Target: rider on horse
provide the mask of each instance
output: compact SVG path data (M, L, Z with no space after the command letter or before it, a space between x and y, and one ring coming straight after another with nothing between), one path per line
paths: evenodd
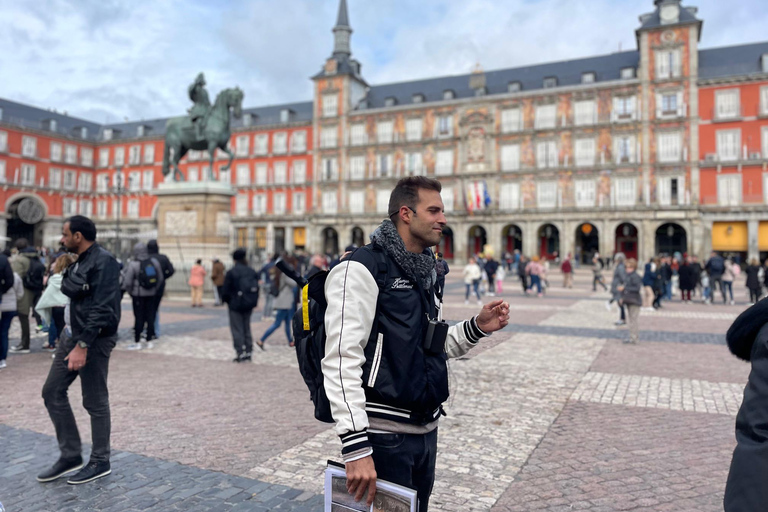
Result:
M188 91L189 98L194 102L194 106L189 111L191 120L195 129L196 140L202 140L204 135L203 131L205 119L209 113L211 105L207 91L205 88L206 83L203 72L200 72L193 83L189 86Z

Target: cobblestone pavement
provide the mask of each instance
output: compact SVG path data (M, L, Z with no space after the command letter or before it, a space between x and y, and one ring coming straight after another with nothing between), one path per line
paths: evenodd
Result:
M747 305L740 287L737 306L665 303L662 310L641 313L641 344L624 346L626 327L613 325L618 315L615 305L606 310L607 293L591 291L591 271L582 270L572 289L549 288L545 297L523 296L515 279L504 283L512 318L508 328L487 339L465 357L450 362L451 396L440 424L437 478L430 509L447 511L684 510L703 512L722 510L722 493L733 446L734 415L750 368L728 354L723 335L733 320ZM0 381L6 392L0 408L0 500L9 511L106 510L256 510L321 511L322 473L327 459L338 459L340 444L331 426L314 421L308 395L283 330L277 330L255 354L253 364L234 364L225 308L190 308L185 300L167 300L161 309L162 339L152 350L124 351L132 341L130 305L125 301L120 340L110 367L110 394L113 416L113 474L97 483L72 488L64 483L38 484L33 476L56 458L56 441L39 393L51 359L40 348L46 336L34 336L31 355L11 355ZM464 287L456 270L449 275L444 317L453 323L477 313L478 305L464 302ZM76 384L69 390L83 438L90 438L88 419L80 404L82 392ZM253 317L253 337L260 337L272 322L257 310Z

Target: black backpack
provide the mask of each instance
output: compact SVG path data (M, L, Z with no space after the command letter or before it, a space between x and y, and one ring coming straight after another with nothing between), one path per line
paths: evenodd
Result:
M231 297L229 305L233 311L247 311L256 308L258 304L259 294L260 290L258 282L258 276L255 271L240 279L237 284L238 290L235 296Z
M299 369L304 380L310 392L310 398L314 405L314 415L317 420L328 423L333 423L329 400L324 389L322 367L322 360L325 356L326 335L324 321L324 317L327 307L324 291L325 282L329 273L328 271L320 271L311 277L308 283L301 289L301 305L293 316L292 325ZM375 248L371 251L378 262L378 271L375 277L380 291L386 286L388 267L386 256L381 249ZM371 336L376 336L377 328L375 324L372 329Z
M23 279L23 283L24 287L34 292L42 291L44 287L43 283L45 272L45 267L36 256L33 258L29 258L30 264L28 269Z
M148 258L139 262L140 269L138 278L139 284L142 288L149 289L155 288L159 282L159 278L157 269L153 263L152 259Z

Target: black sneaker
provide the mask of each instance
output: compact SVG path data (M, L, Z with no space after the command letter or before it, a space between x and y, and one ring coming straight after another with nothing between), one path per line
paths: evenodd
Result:
M241 359L240 357L241 362L250 361L252 360L252 353L250 352L246 352L242 354Z
M31 353L29 347L25 348L20 345L10 347L10 352L20 354L27 354Z
M238 363L242 361L242 357L239 353L231 362Z
M81 457L80 458L67 460L63 459L59 459L52 467L38 475L37 480L44 483L54 481L68 473L76 471L83 467L83 461Z
M76 474L67 480L67 484L75 485L87 483L106 476L111 473L110 463L108 461L102 462L95 462L91 461L81 470Z

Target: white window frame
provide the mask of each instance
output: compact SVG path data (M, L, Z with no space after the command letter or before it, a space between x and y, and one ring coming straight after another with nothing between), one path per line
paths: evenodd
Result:
M7 152L8 150L8 135L6 131L0 131L0 152Z
M239 186L245 186L250 185L250 166L246 163L244 164L238 164L236 168L236 184Z
M740 90L737 88L732 88L715 91L715 120L735 119L741 117L740 94Z
M306 213L306 196L305 192L292 192L292 199L291 206L293 214L300 215Z
M378 154L376 157L376 176L380 178L384 178L393 177L395 173L394 164L394 156L390 153L385 153L383 154Z
M540 181L536 183L537 208L542 209L553 209L557 207L558 199L558 181Z
M269 182L268 171L268 167L266 163L258 163L255 167L255 181L256 185L263 186L267 185Z
M656 75L656 79L664 79L677 78L681 76L682 67L681 50L679 49L670 49L668 50L657 50L655 53Z
M273 214L278 215L284 215L287 210L287 198L285 192L275 192L273 195Z
M413 151L405 153L405 173L409 176L426 176L426 169L423 163L423 155L421 151Z
M288 183L288 167L286 161L276 161L273 165L273 183L276 184L283 185Z
M138 199L130 199L128 200L126 216L129 218L137 219L140 215L140 203Z
M261 134L256 134L254 137L254 156L264 156L268 155L269 137L265 132Z
M338 117L338 93L333 93L331 94L324 94L322 97L322 117L326 118L331 117Z
M338 143L338 126L334 125L332 126L326 126L321 128L320 147L323 148L333 148L337 147Z
M593 125L597 123L597 102L593 100L574 101L574 126L582 126Z
M78 206L76 200L72 198L63 198L62 203L63 216L69 216L76 215Z
M366 127L365 123L355 123L350 126L350 145L355 146L363 145L367 144L367 138Z
M682 161L682 134L679 132L662 132L657 134L657 161L661 163L673 163Z
M53 167L49 169L49 176L48 180L49 180L48 186L52 189L61 189L62 185L62 170L59 168L53 168Z
M616 164L629 163L635 163L636 143L635 135L623 135L616 135L613 140L614 146L614 160ZM626 156L623 155L622 148L624 145L628 149ZM623 142L627 140L626 144Z
M760 89L760 114L763 116L768 116L768 86L762 86ZM1 151L1 146L0 149Z
M323 213L328 214L336 214L338 210L338 204L337 191L334 190L330 191L322 191L322 207Z
M721 174L717 176L717 188L718 206L739 206L742 201L742 177L740 173L731 173L727 174Z
M93 167L93 149L89 148L82 147L80 151L81 155L81 165L87 167Z
M199 175L199 170L197 166L190 166L187 170L187 180L190 182L195 182L199 181L200 176Z
M365 190L352 190L349 194L349 209L350 213L355 214L361 214L365 213Z
M231 169L226 169L226 170L220 167L219 166L218 173L218 181L222 183L231 184Z
M141 162L141 145L132 145L129 149L129 162L128 160L129 165L139 165Z
M287 133L283 131L284 132L277 132L273 134L273 154L287 154Z
M36 157L37 151L37 140L35 137L27 136L22 136L22 156L32 158Z
M454 174L454 148L449 149L440 149L435 152L435 176L448 176Z
M684 103L683 90L678 90L676 91L665 91L657 93L656 98L657 104L656 117L661 119L668 118L672 118L684 116L686 112L686 107ZM675 97L675 104L673 109L664 109L664 97Z
M596 155L596 139L589 137L591 138L580 138L574 140L574 155L575 165L578 167L585 167L594 166L597 160Z
M545 140L536 142L536 165L538 169L541 169L557 167L559 163L559 157L557 143L553 140Z
M62 144L58 142L52 141L50 144L50 162L62 162Z
M6 161L4 160L0 160L0 183L7 183L6 170Z
M557 123L557 104L537 105L535 111L535 129L552 129L556 127Z
M596 206L596 193L597 185L595 179L585 179L581 180L574 180L574 201L577 208L591 208Z
M141 190L141 180L142 176L141 171L131 171L129 174L128 190L132 192L137 192Z
M364 180L366 176L366 157L363 155L356 155L350 157L349 162L349 167L350 179L355 181Z
M636 205L637 201L637 179L634 177L620 177L614 179L612 184L613 188L613 197L615 206L632 207Z
M253 205L252 210L254 215L265 215L267 212L267 198L266 194L261 193L259 194L254 194L252 201Z
M79 204L79 214L88 217L92 217L92 209L93 205L92 200L88 199L80 199Z
M386 215L388 212L389 201L391 193L391 190L382 190L380 189L376 191L376 211L378 214L382 214Z
M64 157L64 161L68 164L74 165L77 164L77 146L67 144L64 148L65 153Z
M321 158L321 181L338 181L339 177L338 172L338 160L334 157Z
M522 109L517 107L503 109L501 112L501 129L502 133L511 133L521 131L523 123Z
M238 194L235 199L235 215L239 217L243 217L248 215L249 198L247 194Z
M436 118L435 123L435 134L436 138L449 138L453 136L453 115L441 115Z
M107 217L108 215L108 205L107 201L103 200L99 200L97 203L97 217L103 219Z
M613 98L613 107L612 118L614 122L629 122L635 120L637 116L637 97L633 95L634 96L617 96Z
M761 130L762 152L763 158L768 160L768 126L762 126Z
M454 211L455 204L454 189L450 187L443 187L441 193L441 198L443 202L444 208L444 212L448 213Z
M235 157L246 157L249 155L250 145L250 139L249 135L240 135L236 137L235 150Z
M114 162L114 166L123 166L125 163L125 148L123 147L116 147L115 149Z
M519 210L521 206L520 183L502 183L500 189L499 206L501 210L510 211Z
M104 194L108 192L109 184L109 175L106 173L100 173L96 175L96 184L95 188L97 193ZM51 180L49 177L49 184Z
M72 191L76 189L77 185L77 172L73 170L64 170L63 177L63 184L62 186L63 190L67 190Z
M291 146L291 153L302 153L306 152L307 148L307 134L306 130L297 130L292 133L290 142Z
M500 150L500 158L501 170L505 172L520 170L520 144L502 144Z
M144 164L154 164L155 154L155 145L151 143L145 144L144 149Z
M103 168L105 168L109 166L109 157L110 149L108 148L100 148L99 153L99 162L98 167Z
M687 203L685 195L685 180L684 176L677 175L673 176L664 176L657 178L657 202L662 206L682 205ZM671 184L673 180L677 180L677 195L676 202L673 201Z
M377 144L390 144L394 142L394 121L390 120L386 120L377 122Z
M406 141L411 142L420 141L422 138L423 126L423 122L422 118L410 118L406 120Z
M81 192L91 192L92 188L92 174L83 172L78 175L78 181L77 190Z
M306 172L307 166L307 162L304 160L294 160L292 164L292 180L294 184L306 184L307 180L307 176Z
M735 129L721 130L716 131L716 149L719 161L728 162L737 161L741 159L741 131L740 127Z
M142 180L143 190L148 191L152 191L154 188L154 170L148 169L143 171L143 176Z

